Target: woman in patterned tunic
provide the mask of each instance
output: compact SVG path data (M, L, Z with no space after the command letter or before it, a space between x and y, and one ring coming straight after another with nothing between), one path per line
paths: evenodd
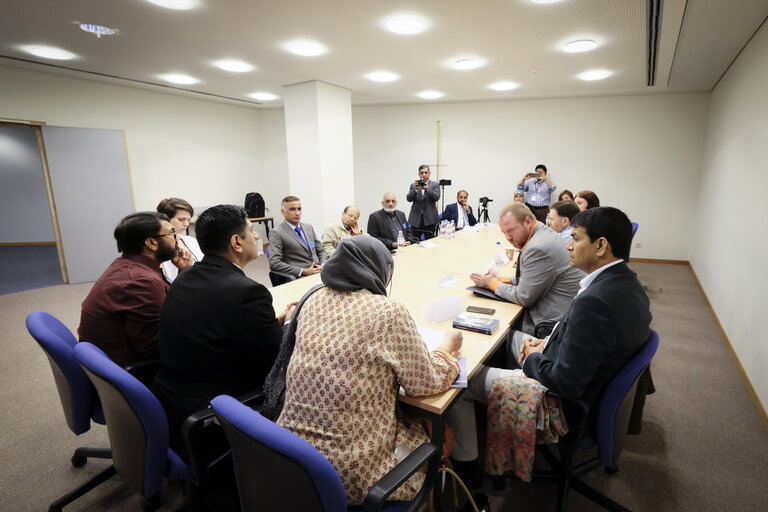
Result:
M293 353L287 368L284 406L277 422L306 440L327 457L341 477L350 506L362 504L370 488L385 474L397 465L396 448L403 446L410 452L429 439L422 427L414 424L409 429L395 418L396 378L410 396L424 396L447 390L458 373L458 364L452 354L461 347L461 334L454 331L447 333L441 347L429 353L411 316L404 306L386 297L386 287L391 277L393 264L391 254L378 240L368 237L353 237L342 240L333 256L324 266L320 277L327 286L309 296L298 315ZM424 473L419 471L388 498L392 500L409 500L415 497L423 481Z

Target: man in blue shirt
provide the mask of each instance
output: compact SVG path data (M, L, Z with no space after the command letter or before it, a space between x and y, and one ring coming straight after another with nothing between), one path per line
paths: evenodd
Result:
M518 190L525 193L525 203L534 214L537 220L546 223L546 219L549 209L551 193L557 188L547 176L547 167L543 164L538 164L533 173L526 173L520 181L517 187Z

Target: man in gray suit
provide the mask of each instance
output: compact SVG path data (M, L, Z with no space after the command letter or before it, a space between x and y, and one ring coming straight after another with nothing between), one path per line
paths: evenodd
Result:
M302 211L300 199L294 196L286 196L281 203L281 212L285 220L274 229L270 231L269 264L271 270L285 273L302 277L320 272L321 266L328 258L320 241L316 237L313 227L309 224L300 222Z
M406 198L408 202L413 202L409 216L408 221L414 232L414 235L419 239L423 233L424 239L429 239L435 236L436 225L439 223L439 215L437 210L436 203L440 197L440 188L437 182L429 180L431 173L430 169L428 165L420 165L418 172L419 178L412 183Z
M484 274L473 273L469 276L477 285L491 289L499 297L525 308L517 330L511 337L511 353L518 356L524 333L529 336L535 333L536 326L545 321L554 324L565 314L580 287L579 281L586 276L584 272L570 265L570 260L565 241L555 232L538 220L525 204L513 202L504 207L500 213L499 225L507 240L516 248L520 249L516 270L516 275L513 279L495 276L491 271Z

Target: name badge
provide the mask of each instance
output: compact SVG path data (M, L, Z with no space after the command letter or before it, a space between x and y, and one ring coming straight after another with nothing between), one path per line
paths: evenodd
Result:
M314 248L315 248L315 241L311 241L310 244L311 247Z
M407 224L405 223L403 223L402 226L405 231L407 228Z

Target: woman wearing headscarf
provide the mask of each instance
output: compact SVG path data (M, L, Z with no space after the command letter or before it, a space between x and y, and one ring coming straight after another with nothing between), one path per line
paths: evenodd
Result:
M369 490L382 476L395 467L403 456L429 440L423 428L416 424L406 427L395 415L398 382L409 396L425 396L447 390L459 372L458 361L451 355L460 348L462 337L457 331L448 332L439 348L429 353L410 314L403 305L386 297L386 288L392 276L393 261L389 251L380 241L370 237L353 237L341 240L333 256L323 266L321 278L326 287L320 288L303 301L295 319L295 343L286 374L284 406L277 422L306 440L322 453L335 467L342 480L350 506L362 504ZM420 471L390 496L390 500L409 500L415 498L425 476ZM286 351L282 350L273 371L285 364Z

